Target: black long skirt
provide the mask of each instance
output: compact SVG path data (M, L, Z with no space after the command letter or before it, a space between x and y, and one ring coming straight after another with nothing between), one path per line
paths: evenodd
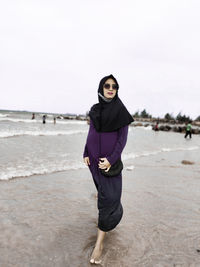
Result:
M121 174L117 176L113 177L106 177L101 174L96 161L90 160L90 164L89 168L91 172L94 182L95 185L98 192L98 199L97 206L99 211L98 222L98 228L103 231L107 232L115 228L119 223L122 217L123 213L123 208L121 203L122 183L122 176Z

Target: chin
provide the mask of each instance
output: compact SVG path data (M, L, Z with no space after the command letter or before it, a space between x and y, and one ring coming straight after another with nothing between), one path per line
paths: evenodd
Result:
M107 98L110 99L114 98L114 96L112 96L108 95Z

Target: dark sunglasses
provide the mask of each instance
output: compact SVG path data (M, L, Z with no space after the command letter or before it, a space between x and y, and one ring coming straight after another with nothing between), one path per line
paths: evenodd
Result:
M106 83L104 85L105 90L106 89L110 89L110 84ZM118 88L117 84L112 84L112 89L117 90Z

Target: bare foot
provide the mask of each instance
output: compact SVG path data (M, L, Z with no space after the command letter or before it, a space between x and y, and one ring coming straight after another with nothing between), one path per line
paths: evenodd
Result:
M91 256L90 263L99 264L101 263L100 257L101 257L103 249L103 245L102 244L100 245L95 245L95 247L93 251Z

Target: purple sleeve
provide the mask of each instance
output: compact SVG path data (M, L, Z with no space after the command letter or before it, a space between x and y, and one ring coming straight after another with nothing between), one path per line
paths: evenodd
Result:
M86 141L85 148L84 148L84 152L83 152L83 159L84 157L88 157L87 141ZM92 124L90 120L90 126L89 126L89 131L88 131L88 134L89 134L89 132L92 126ZM87 139L86 139L87 140Z
M88 157L88 153L87 144L86 142L84 150L83 157Z
M118 134L118 139L114 149L111 155L107 157L107 159L112 166L121 156L121 154L126 144L128 132L128 126L129 125L125 126L119 129Z

